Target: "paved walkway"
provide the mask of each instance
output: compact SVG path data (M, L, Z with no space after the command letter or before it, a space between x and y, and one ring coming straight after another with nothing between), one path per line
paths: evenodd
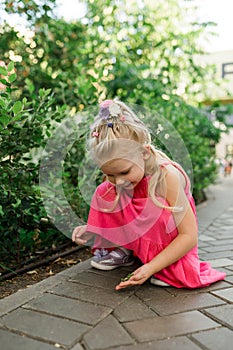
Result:
M69 350L95 350L99 349L132 350L197 350L201 349L210 350L231 350L233 345L233 200L233 176L229 178L221 178L218 184L209 188L207 193L209 198L207 202L198 206L198 213L200 229L199 240L199 250L201 259L211 261L214 266L227 273L227 277L225 281L217 283L207 288L195 290L155 287L147 283L142 286L119 292L114 291L114 287L123 276L133 269L118 269L111 272L102 272L91 268L89 260L79 264L24 290L18 292L0 301L0 346L2 350L50 350L58 348Z

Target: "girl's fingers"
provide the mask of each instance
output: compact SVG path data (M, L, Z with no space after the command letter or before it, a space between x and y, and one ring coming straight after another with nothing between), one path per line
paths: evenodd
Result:
M76 243L80 245L83 245L87 243L87 240L79 237L77 236L75 236L74 241Z
M115 289L118 290L132 286L136 285L141 284L140 279L134 276L132 276L129 280L124 282L120 282L116 287ZM143 280L142 283L144 282Z
M72 240L74 243L75 239L75 235L76 235L74 231L73 230L72 236Z
M130 282L132 283L129 282L125 283L127 282L122 282L116 286L115 289L118 290L122 289L135 285L139 284L134 282L135 283Z
M86 230L86 225L83 226L79 226L74 229L72 233L72 241L73 241L79 244L85 244L87 240L79 238L81 237L85 234Z
M88 242L86 240L82 240L78 239L77 241L76 239L76 243L79 245L84 245Z
M118 290L132 286L138 285L142 285L148 278L149 277L146 277L144 273L143 275L140 268L136 270L132 273L132 275L127 281L123 281L118 284L115 288L117 290Z
M122 284L124 283L122 282L116 286L115 289L116 290L118 290L129 287L130 285L131 287L131 283L129 286L128 284L126 285Z

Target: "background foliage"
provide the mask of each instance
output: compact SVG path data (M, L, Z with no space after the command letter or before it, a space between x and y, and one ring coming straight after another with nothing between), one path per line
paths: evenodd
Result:
M19 14L25 21L24 31L18 26L13 27L1 20L0 55L1 59L0 130L1 153L0 158L0 184L1 188L0 223L0 234L2 245L0 260L9 264L9 254L13 261L18 263L27 256L35 254L36 250L58 244L66 238L52 224L53 218L48 218L42 203L40 191L38 187L40 153L55 128L67 117L71 118L80 111L97 104L100 99L117 97L126 102L144 106L154 111L157 118L161 116L170 121L181 136L189 152L193 166L194 178L193 192L197 202L203 199L203 190L215 180L216 171L214 147L220 136L220 132L209 120L206 113L198 104L200 98L204 98L205 86L214 77L211 68L199 66L195 61L195 56L204 53L197 42L209 27L211 23L198 23L190 19L192 13L179 0L157 1L131 1L111 0L85 1L87 11L84 19L69 22L55 16L56 0L15 0L8 1L0 0L6 12L12 15ZM76 213L86 219L89 206L83 202L77 178L78 169L85 152L85 138L91 118L87 116L83 123L79 139L73 145L64 162L64 191L71 206ZM157 129L158 123L152 117L148 122L152 128ZM154 137L154 142L163 147Z

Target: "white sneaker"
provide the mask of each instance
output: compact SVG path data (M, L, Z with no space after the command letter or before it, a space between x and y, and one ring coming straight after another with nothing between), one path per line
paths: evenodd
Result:
M164 287L171 287L171 285L170 285L165 282L163 282L163 281L152 276L150 280L150 283L157 286Z

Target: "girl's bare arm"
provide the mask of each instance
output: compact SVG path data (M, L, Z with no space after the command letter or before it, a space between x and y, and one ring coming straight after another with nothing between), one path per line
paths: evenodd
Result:
M151 264L155 273L177 261L182 257L196 245L198 241L198 231L196 218L184 191L184 186L181 181L180 173L172 172L167 172L166 177L166 198L168 202L171 206L181 207L184 209L179 212L173 212L173 216L177 226L178 234L176 238L159 254L151 261Z

